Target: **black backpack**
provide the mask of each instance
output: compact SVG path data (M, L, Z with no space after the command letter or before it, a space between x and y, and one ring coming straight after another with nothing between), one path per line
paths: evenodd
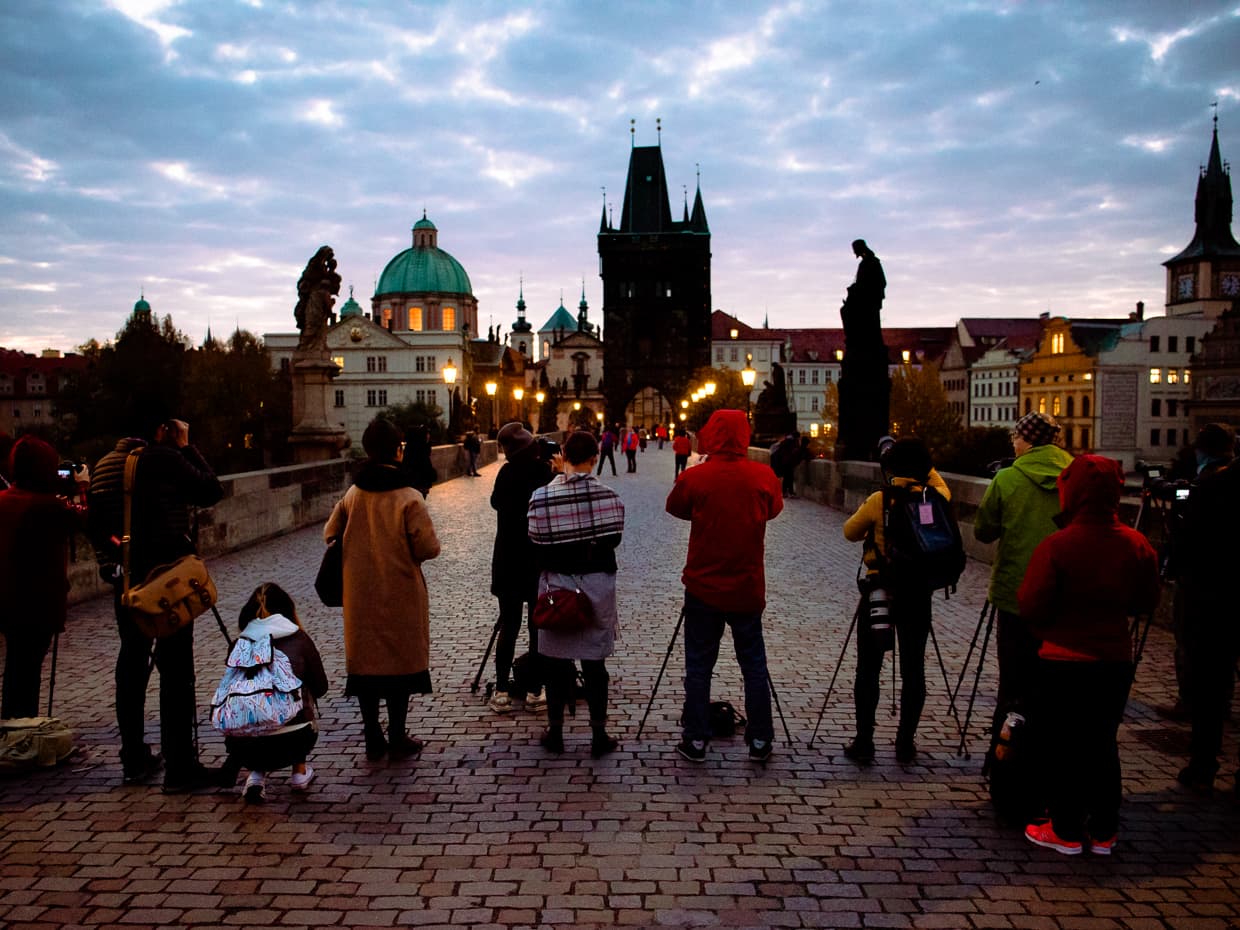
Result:
M884 545L882 576L887 584L923 590L954 589L965 567L966 559L959 527L949 502L930 486L919 490L889 484L883 490L883 511Z

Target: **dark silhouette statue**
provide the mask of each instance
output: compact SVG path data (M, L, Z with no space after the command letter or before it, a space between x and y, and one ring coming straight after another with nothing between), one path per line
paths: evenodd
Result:
M852 242L853 253L860 259L854 283L849 286L841 311L845 342L839 390L839 430L836 449L836 460L867 460L874 457L878 439L888 432L890 389L888 350L883 341L880 314L885 295L886 282L881 263L863 239Z
M296 322L301 334L297 351L312 354L326 354L326 335L335 298L340 289L341 277L336 270L337 265L332 248L323 245L315 254L308 263L297 285L298 299L294 312Z
M782 437L796 428L795 414L789 409L784 369L778 362L772 362L771 380L764 382L764 386L755 403L753 418L753 436L755 441Z

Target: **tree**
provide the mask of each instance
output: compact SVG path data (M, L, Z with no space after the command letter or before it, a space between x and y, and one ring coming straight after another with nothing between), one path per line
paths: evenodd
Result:
M419 426L429 428L431 445L437 445L445 443L446 430L443 420L443 410L435 404L413 402L393 405L380 410L377 416L391 420L407 435Z
M691 390L699 390L708 382L713 382L716 386L714 395L703 395L699 401L690 403L685 424L690 431L697 432L709 419L716 410L729 409L746 410L749 391L744 385L738 371L703 366L694 371L691 383Z
M919 367L902 365L891 378L891 393L889 416L892 435L898 437L918 437L925 443L936 463L954 454L959 442L961 428L957 414L952 410L946 391L940 380L937 365L926 363Z

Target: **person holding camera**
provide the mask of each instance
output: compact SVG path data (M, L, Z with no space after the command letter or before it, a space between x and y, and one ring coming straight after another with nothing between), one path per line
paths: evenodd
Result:
M496 477L490 501L497 520L491 570L491 593L498 599L499 629L495 649L496 687L488 705L499 714L511 712L516 698L524 698L529 709L540 710L547 702L540 686L537 693L527 695L525 687L510 677L522 622L528 610L528 636L531 654L538 655L538 634L532 619L539 578L535 549L529 538L528 507L532 493L552 480L552 468L534 436L515 420L500 428L497 439L506 460ZM541 671L535 662L534 676L541 685Z
M744 411L725 409L714 412L698 434L699 451L709 456L701 465L679 474L665 504L668 514L691 523L687 555L682 577L684 588L685 697L682 719L683 737L676 750L689 762L704 762L710 734L709 710L711 682L724 630L730 626L744 683L747 724L745 736L751 760L765 762L772 753L773 730L770 685L762 627L765 598L764 543L766 524L784 509L779 481L767 466L748 459L750 428Z
M121 603L122 586L120 541L124 531L125 490L124 475L127 458L140 449L131 504L130 577L139 583L155 568L196 552L193 508L212 506L223 497L223 487L202 455L189 441L189 425L175 418L161 423L155 430L152 444L137 438L124 438L94 466L88 498L91 535L103 578L114 585L114 604L120 641L116 670L116 712L121 741L121 759L125 783L144 783L165 763L164 792L175 793L217 785L219 773L200 764L194 738L196 708L192 623L166 638L153 640L140 630ZM162 757L145 743L145 703L153 653L160 680L160 722Z
M897 644L902 682L899 722L895 746L897 760L904 765L916 759L915 737L926 698L925 669L925 650L931 623L931 589L905 585L884 573L887 552L884 525L886 488L872 493L842 527L845 538L852 542L864 541L863 558L866 576L859 584L866 602L857 629L857 663L854 693L857 734L844 751L846 757L863 766L873 761L875 754L874 735L884 653ZM914 492L930 487L946 501L950 499L950 490L934 468L928 450L919 438L903 438L893 442L880 442L880 461L885 483Z
M1240 654L1240 625L1235 622L1234 570L1240 559L1240 538L1236 535L1235 517L1240 511L1240 468L1231 457L1235 438L1229 426L1208 423L1197 439L1196 451L1200 477L1189 490L1178 569L1184 600L1184 636L1191 677L1189 692L1191 721L1190 762L1177 774L1178 781L1196 792L1208 793L1213 787ZM1240 771L1234 789L1240 798Z
M64 482L58 479L56 449L34 436L22 436L12 447L10 461L3 470L12 476L12 485L0 492L0 628L6 643L1 719L12 719L38 716L42 666L54 637L65 629L69 585L67 574L69 542L81 522L80 512L64 498Z
M1072 456L1054 443L1061 429L1051 416L1033 411L1017 421L1010 437L1017 457L1011 466L999 470L987 488L974 519L974 536L981 543L999 542L992 567L988 598L997 613L998 692L992 734L997 739L1003 721L1010 712L1023 710L1030 692L1039 642L1020 615L1017 594L1030 558L1038 544L1057 529L1054 519L1060 508L1057 480L1061 472L1072 462Z

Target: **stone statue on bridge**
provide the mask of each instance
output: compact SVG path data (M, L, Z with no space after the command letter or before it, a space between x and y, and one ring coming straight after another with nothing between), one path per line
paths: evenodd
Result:
M846 297L840 312L844 330L845 344L839 388L839 428L836 452L837 460L867 460L874 456L877 442L888 430L890 383L888 371L888 351L883 341L880 313L884 301L886 280L880 261L863 239L852 242L853 253L860 261L854 283L848 287Z
M294 313L300 336L297 350L299 354L326 355L326 335L335 299L341 284L341 276L336 272L337 264L332 248L323 245L315 254L308 263L297 285L298 299Z

